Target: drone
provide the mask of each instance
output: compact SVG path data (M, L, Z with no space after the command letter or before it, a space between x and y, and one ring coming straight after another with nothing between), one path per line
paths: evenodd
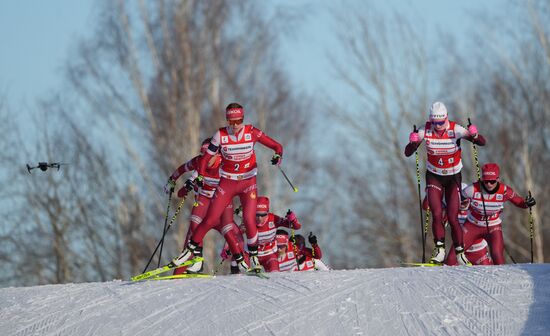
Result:
M65 163L55 163L39 162L37 166L33 167L32 167L28 164L26 164L27 169L30 174L31 172L31 170L34 169L38 168L43 171L45 171L49 168L57 168L57 170L59 170L61 165L68 165Z

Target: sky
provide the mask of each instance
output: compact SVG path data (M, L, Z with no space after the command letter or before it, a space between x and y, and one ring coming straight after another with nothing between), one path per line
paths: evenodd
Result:
M79 39L92 33L94 29L94 8L102 2L89 0L54 0L48 1L30 0L0 2L0 44L2 48L0 55L0 94L7 96L12 105L31 105L37 99L42 98L59 86L63 78L62 68L71 50ZM334 2L329 0L275 0L267 3L272 6L282 6L290 8L305 8L308 14L298 25L296 31L283 37L281 55L291 77L298 86L311 92L327 87L326 83L333 82L332 74L326 71L328 64L326 56L335 42L332 32L335 28L330 19L330 8L334 8ZM371 4L383 11L404 10L408 15L417 17L427 24L429 28L440 29L453 33L460 39L466 37L469 31L468 18L469 11L493 9L496 3L502 4L502 0L488 0L484 1L468 0L462 1L442 0L390 1L372 0L366 3ZM341 7L354 6L363 2L358 0L339 2ZM338 86L334 85L331 90L338 90Z
M42 335L107 335L168 335L302 335L306 336L371 335L391 336L408 335L522 335L537 336L547 335L550 328L550 265L546 264L462 267L396 268L280 273L271 273L269 279L241 275L223 276L207 279L191 279L133 282L117 280L100 283L89 283L54 285L0 289L0 329L3 335L21 336Z

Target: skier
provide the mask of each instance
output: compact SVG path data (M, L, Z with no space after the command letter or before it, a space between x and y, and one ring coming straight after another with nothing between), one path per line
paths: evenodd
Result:
M299 234L295 236L296 246L297 247L299 271L322 270L328 270L328 267L321 261L322 253L321 249L317 242L317 238L311 231L308 236L308 240L312 247L310 248L306 247L305 242L305 238Z
M441 264L445 259L445 229L442 219L442 199L444 195L447 206L447 213L454 247L460 264L469 265L468 261L464 254L463 235L458 220L459 195L461 183L461 170L462 166L460 140L465 139L481 146L485 145L485 138L479 134L475 125L471 125L466 129L452 121L448 120L447 110L444 104L440 102L434 102L430 109L430 118L423 127L410 133L409 142L405 149L405 154L408 158L417 150L424 139L426 143L427 159L426 183L429 206L432 212L432 229L435 245L430 262Z
M279 270L282 272L293 271L297 271L298 269L297 261L296 260L295 247L292 242L289 238L288 234L285 230L279 229L276 233L276 237L278 253Z
M258 258L260 263L267 272L279 272L279 267L277 251L276 232L277 228L282 227L292 228L296 230L300 229L301 225L292 211L288 211L285 218L280 217L270 212L270 202L268 197L262 196L257 198L256 222L258 233Z
M197 188L196 197L191 213L189 226L184 244L185 247L194 231L195 231L207 213L213 196L220 179L219 168L221 161L221 156L216 153L208 159L207 167L204 173L204 182L202 186ZM233 206L230 202L225 208L215 225L215 229L220 232L227 242L232 254L237 261L243 260L243 246L238 241L233 232L238 229L233 219ZM206 159L205 154L211 139L207 138L202 142L200 155L196 156L176 169L169 178L164 188L166 193L172 192L179 177L186 172L192 172L197 175L196 171L201 161ZM203 267L203 262L201 261L187 267L182 267L174 269L174 274L180 274L186 272L201 272ZM194 185L192 179L187 179L185 185L178 192L178 197L186 197L187 192L194 189ZM195 256L202 256L202 244L200 244L195 251Z
M205 154L205 158L200 164L198 171L199 175L195 180L199 184L203 183L203 177L206 172L206 162L220 150L222 159L220 170L221 177L206 218L201 223L193 233L188 243L179 256L172 260L173 264L180 265L201 250L197 250L205 235L215 224L226 207L232 200L234 196L239 196L243 210L243 219L246 229L247 243L251 268L257 270L261 269L258 257L258 235L255 220L257 189L256 181L257 167L254 146L257 141L271 149L275 152L271 160L272 165L280 165L282 160L283 146L252 125L244 125L244 109L239 103L231 103L226 108L226 117L228 125L219 129L212 138ZM250 268L243 259L239 264L244 268Z
M499 265L505 263L504 256L504 245L500 215L504 209L504 202L509 201L519 208L528 208L533 206L537 203L533 197L528 196L524 199L517 194L512 188L500 181L500 167L495 163L487 163L482 168L482 174L481 183L477 181L463 190L463 196L472 200L469 209L467 219L464 225L464 246L467 250L478 238L482 238L486 239L489 246L492 259L494 264ZM456 262L457 257L451 250L446 263L453 266Z

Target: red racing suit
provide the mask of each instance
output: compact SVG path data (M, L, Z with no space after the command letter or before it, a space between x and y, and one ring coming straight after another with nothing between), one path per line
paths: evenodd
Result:
M198 171L200 175L206 174L206 163L219 149L222 156L220 171L220 182L215 192L207 215L194 232L191 239L195 242L201 242L208 231L216 225L217 220L225 209L235 196L239 196L243 211L243 221L246 227L247 243L250 251L256 251L258 236L255 220L257 189L256 181L257 167L254 146L257 141L273 150L282 157L283 148L280 144L252 125L245 125L235 134L227 127L221 128L215 133L205 154L205 158L201 163Z
M463 196L471 199L468 215L464 227L464 247L467 251L475 241L481 238L485 239L489 245L493 262L496 265L504 264L504 243L502 231L500 215L504 209L504 203L508 201L521 208L526 208L528 207L523 198L516 194L512 188L503 183L499 183L492 192L489 192L477 182L468 186L462 191ZM452 265L456 265L456 255L452 249L447 258L447 264Z

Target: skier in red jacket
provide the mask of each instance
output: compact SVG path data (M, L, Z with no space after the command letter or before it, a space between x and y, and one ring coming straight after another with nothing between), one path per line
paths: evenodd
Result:
M205 158L201 163L198 169L199 176L195 179L198 184L203 183L207 161L220 150L222 159L220 169L221 178L206 217L193 233L187 245L179 256L172 260L172 264L179 265L188 260L194 255L207 232L213 228L223 211L232 200L234 196L239 196L243 211L243 219L246 229L247 242L250 260L250 266L255 269L261 268L258 258L258 236L255 219L257 192L256 176L257 172L256 156L254 150L255 143L259 142L275 152L271 160L272 165L278 165L282 162L283 148L280 144L252 125L244 125L244 109L240 104L232 103L226 107L226 117L228 126L220 128L213 136L205 154ZM243 268L249 268L244 260L240 262Z
M207 167L204 173L204 182L202 186L197 188L195 197L196 197L190 217L189 227L184 244L185 247L191 236L208 212L212 197L220 179L219 168L221 161L221 156L217 153L208 159ZM233 218L233 206L231 202L226 207L215 225L215 229L222 234L227 242L230 250L234 257L239 261L243 259L242 253L244 248L238 241L233 232L238 230ZM183 164L175 170L169 178L167 183L164 189L167 193L173 190L179 177L187 172L195 172L201 161L205 159L204 155L211 140L209 137L202 142L201 150L201 154ZM202 271L203 265L202 261L188 267L182 267L175 269L174 274L180 274L186 272L198 272ZM187 193L195 188L192 179L187 179L183 187L178 192L178 197L186 197ZM202 243L197 247L195 255L202 256Z
M482 168L482 175L481 182L476 182L466 188L462 192L463 196L470 199L470 205L466 221L464 225L464 246L467 250L474 242L480 238L484 238L489 245L492 259L494 264L499 265L505 263L504 254L504 243L502 231L500 215L504 209L504 203L508 201L520 208L528 208L533 206L537 203L533 197L528 196L524 199L517 194L512 188L500 181L500 167L495 163L487 163ZM446 262L448 265L456 265L456 255L451 250Z
M430 120L426 122L425 126L412 132L409 137L409 143L405 149L405 154L408 158L415 152L424 140L426 144L427 158L426 184L429 206L432 212L432 229L435 247L432 255L431 262L441 264L445 258L445 229L442 218L442 199L444 195L447 206L448 221L450 225L454 248L457 254L459 263L465 265L470 264L464 254L463 233L458 221L459 196L461 183L461 172L462 166L460 141L465 139L481 146L485 145L485 139L479 134L475 125L471 125L466 129L455 122L448 120L447 110L444 104L440 102L434 102L430 109Z
M300 229L301 225L293 212L289 211L284 218L278 216L270 212L270 207L269 198L262 196L257 198L256 219L258 234L258 255L259 261L266 271L269 272L279 271L279 266L277 252L276 232L278 228L283 227L292 228L296 230Z

